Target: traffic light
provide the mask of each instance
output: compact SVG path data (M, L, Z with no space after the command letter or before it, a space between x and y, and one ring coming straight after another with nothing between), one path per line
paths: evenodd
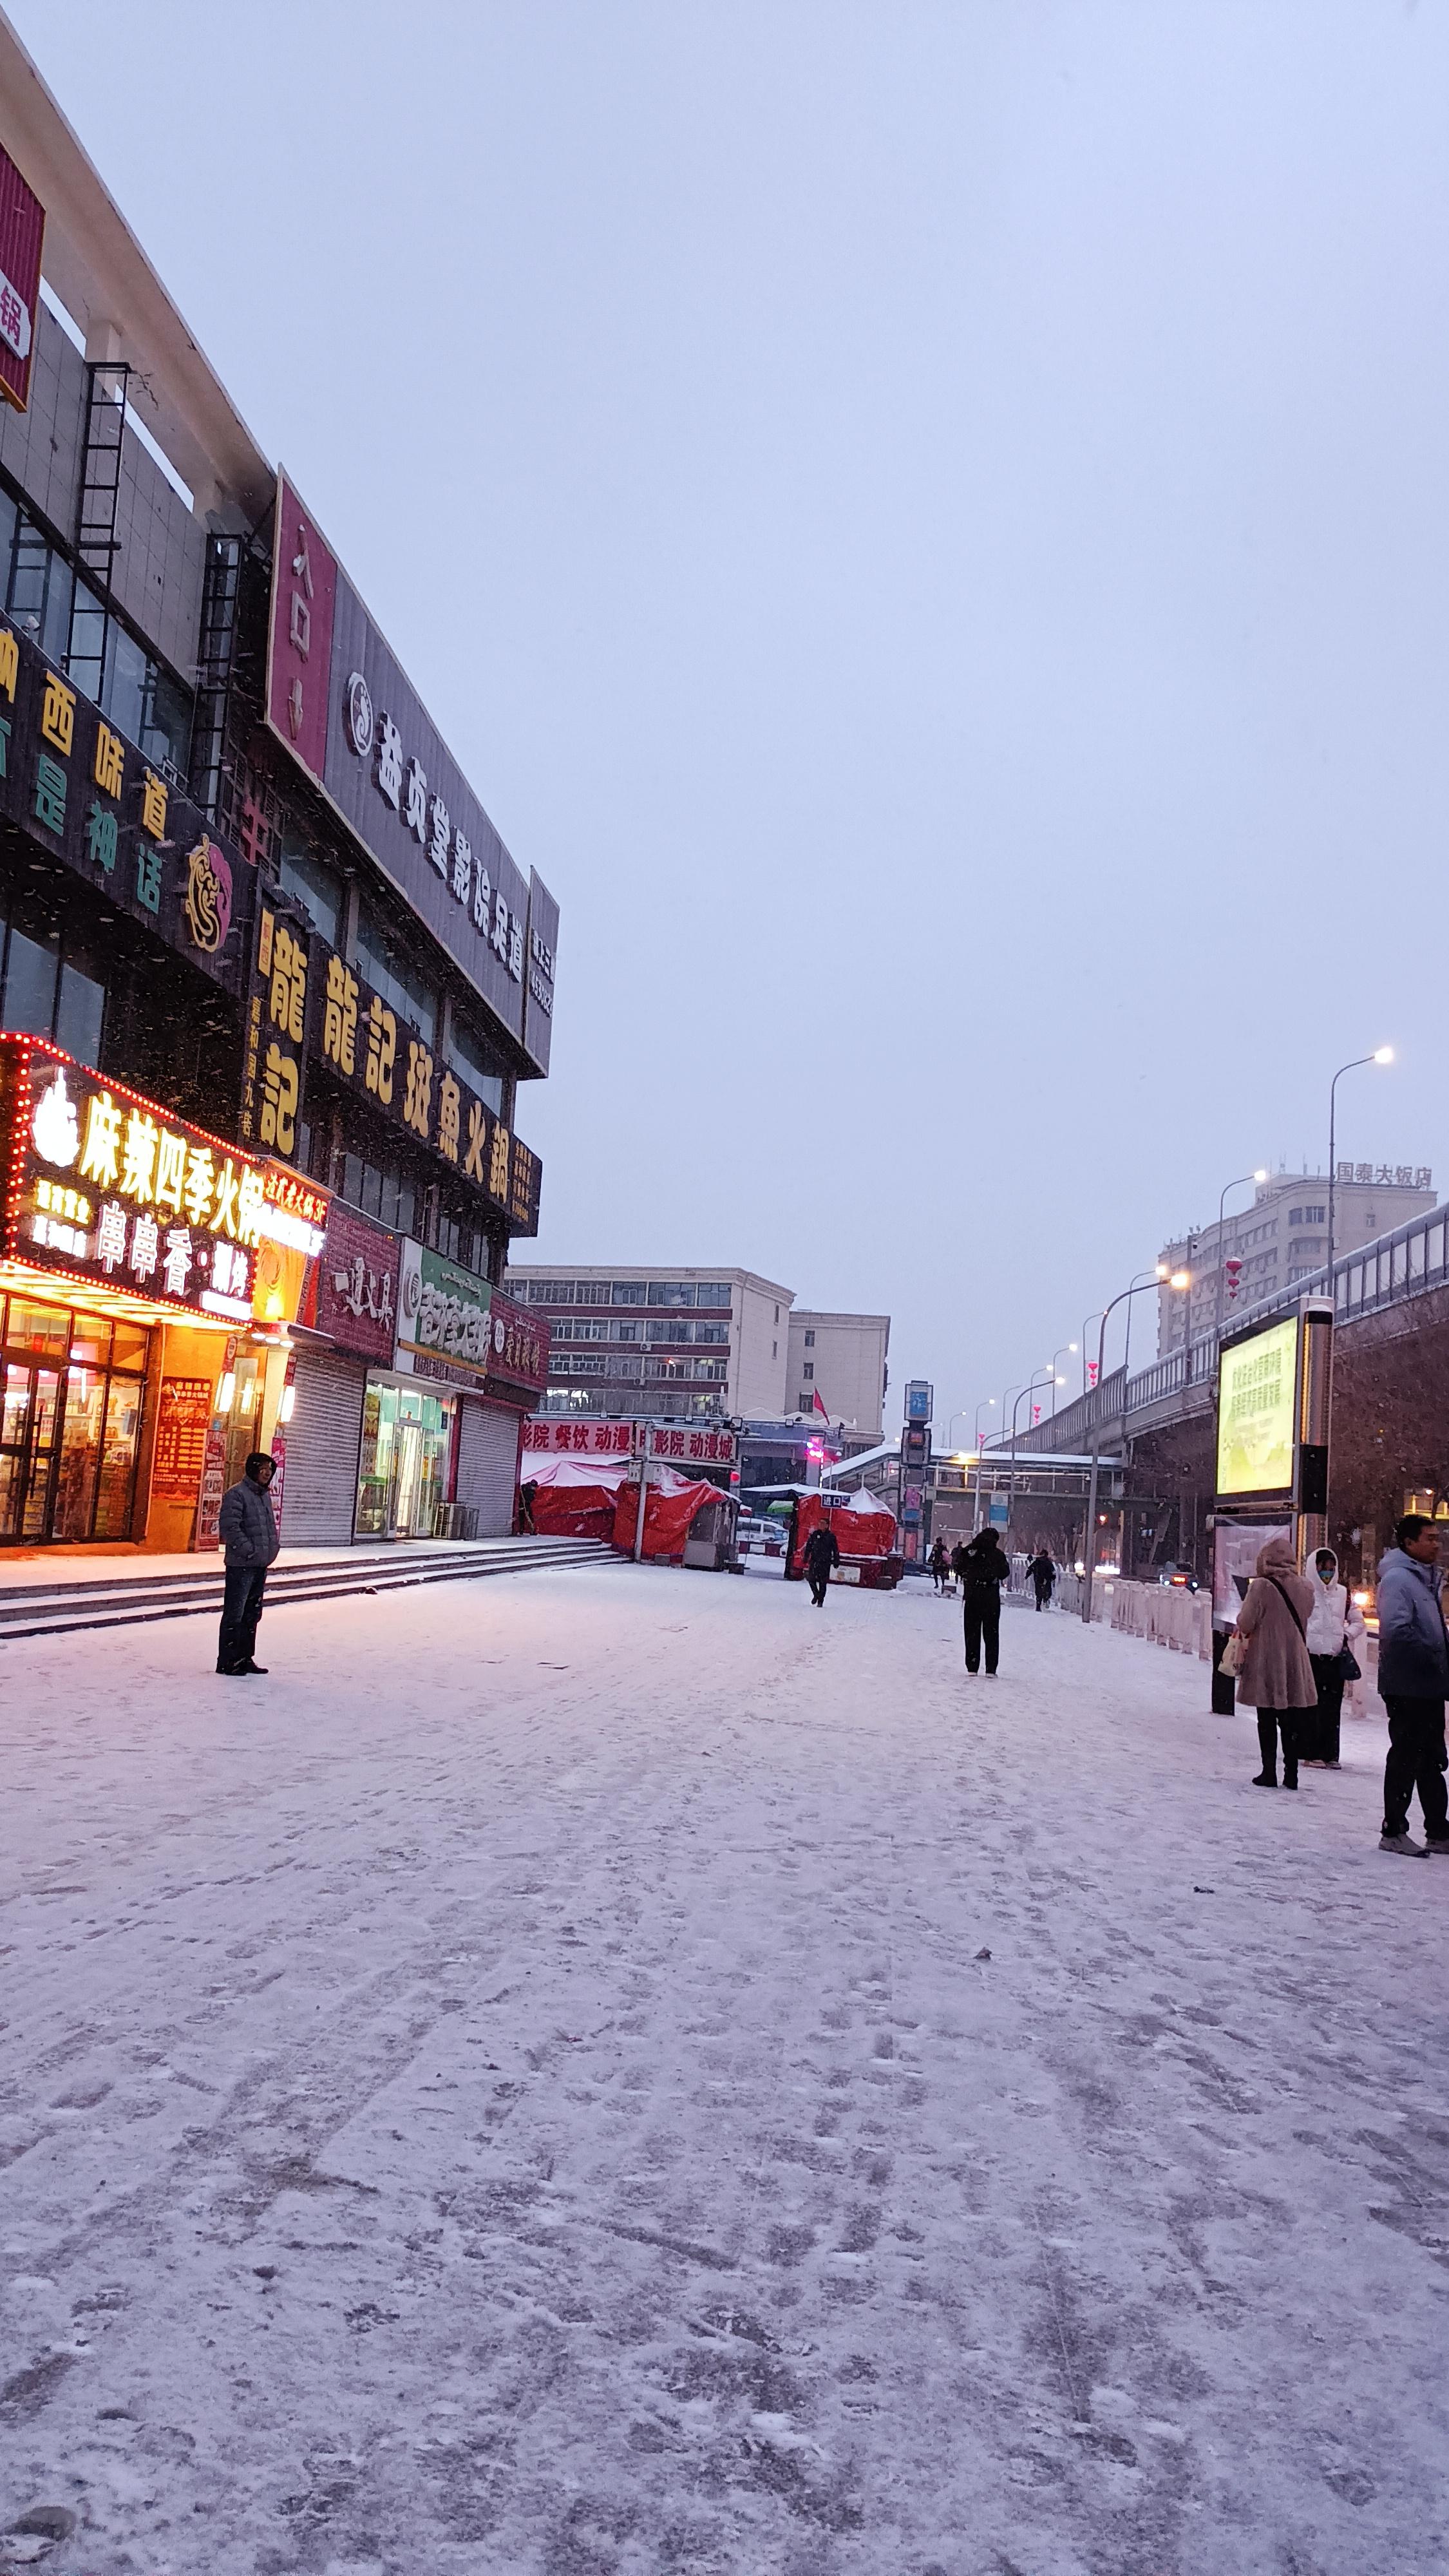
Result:
M906 1468L919 1470L928 1467L931 1455L931 1434L929 1426L921 1424L908 1424L902 1432L902 1463Z

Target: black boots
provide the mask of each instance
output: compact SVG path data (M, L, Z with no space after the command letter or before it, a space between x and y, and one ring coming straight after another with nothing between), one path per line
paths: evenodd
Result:
M1257 1721L1262 1763L1260 1773L1254 1776L1253 1785L1276 1788L1278 1784L1276 1763L1277 1747L1277 1720L1272 1714L1259 1712Z

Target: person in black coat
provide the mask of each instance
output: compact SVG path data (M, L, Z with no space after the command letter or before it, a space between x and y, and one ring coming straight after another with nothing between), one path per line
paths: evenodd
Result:
M810 1534L804 1547L803 1564L812 1599L816 1607L823 1607L831 1570L840 1563L840 1550L829 1523L820 1523Z
M965 1666L968 1674L978 1674L984 1641L986 1677L997 1677L999 1650L1000 1588L1010 1577L1010 1565L995 1530L988 1528L954 1550L951 1565L963 1585Z
M1038 1550L1027 1569L1033 1583L1037 1612L1041 1611L1049 1605L1056 1578L1055 1563L1044 1547Z

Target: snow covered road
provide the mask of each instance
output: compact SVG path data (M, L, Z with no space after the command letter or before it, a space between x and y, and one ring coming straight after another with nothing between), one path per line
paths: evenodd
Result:
M802 1586L606 1567L279 1611L262 1625L266 1682L215 1679L211 1630L198 1620L0 1649L5 1816L0 1962L0 2533L46 2504L77 2515L73 2537L0 2536L0 2570L36 2559L73 2576L655 2576L1370 2576L1444 2561L1449 2108L1443 1969L1449 1866L1396 1862L1376 1850L1381 1736L1350 1721L1342 1775L1309 1774L1298 1798L1252 1791L1253 1722L1210 1717L1202 1666L1064 1617L1007 1612L999 1683L963 1679L958 1613L920 1588L809 1605Z

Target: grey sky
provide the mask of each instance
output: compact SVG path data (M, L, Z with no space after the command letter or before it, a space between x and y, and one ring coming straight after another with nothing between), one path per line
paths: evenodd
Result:
M934 1376L938 1419L1027 1374L1243 1169L1323 1154L1331 1070L1387 1037L1402 1060L1341 1086L1341 1152L1442 1165L1445 738L1449 7L1368 0L769 5L156 5L7 0L17 27L264 446L284 458L404 658L518 859L547 876L564 906L553 1077L521 1094L520 1129L545 1155L544 1259L748 1262L817 1304L892 1312L892 1378Z

